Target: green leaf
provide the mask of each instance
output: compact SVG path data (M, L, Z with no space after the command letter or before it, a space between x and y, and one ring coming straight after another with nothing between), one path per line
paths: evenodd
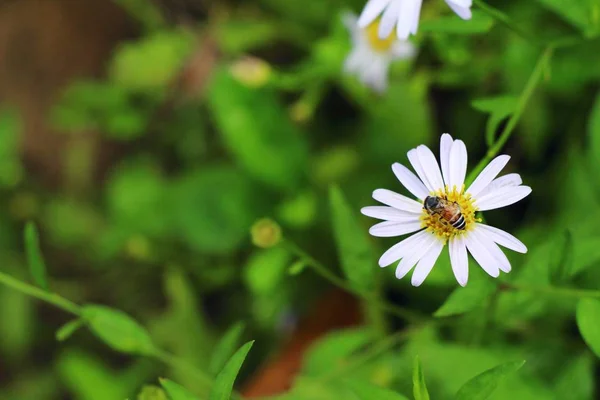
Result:
M583 298L578 302L576 312L576 319L579 330L584 340L590 349L600 358L600 301L595 299L587 298Z
M600 90L596 96L596 97L589 119L587 128L589 144L588 156L591 164L594 168L597 175L600 174L600 157L597 156L600 154ZM600 182L600 178L595 181Z
M238 346L245 328L245 324L243 322L239 322L228 329L228 330L215 347L210 360L209 367L209 371L215 375L219 372L234 353Z
M515 372L522 367L525 362L523 359L523 361L511 362L500 365L490 369L476 376L464 384L459 390L455 398L457 400L485 400L491 395L499 384L503 380L509 375Z
M34 223L28 222L25 227L24 235L26 252L29 269L35 284L48 291L48 286L46 274L46 268L43 256L42 255L39 244L39 238L37 229Z
M134 42L126 42L120 45L114 55L109 68L111 81L125 88L142 91L164 89L172 83L182 68L186 59L192 50L193 38L191 34L183 30L164 30L145 36L141 40Z
M165 391L161 388L157 386L153 385L144 385L138 395L136 400L169 400Z
M56 339L61 342L67 339L77 330L84 325L84 321L80 319L75 319L68 322L61 327L56 333Z
M248 235L252 223L258 217L257 206L254 196L254 191L248 179L239 170L229 167L213 166L190 171L176 182L172 192L173 200L173 209L176 230L190 247L198 251L208 253L228 253L237 248Z
M385 388L380 387L369 382L358 380L345 380L341 383L348 388L357 398L357 400L408 400L408 398L401 394L397 393Z
M110 347L119 352L146 355L154 354L156 350L152 341L148 333L143 326L121 311L112 309L108 307L99 305L84 305L82 311L82 316L93 333Z
M413 393L415 400L429 400L429 394L426 386L425 379L420 362L419 358L417 355L414 360L413 375Z
M374 339L373 332L364 328L353 328L335 331L325 336L311 345L305 356L302 371L307 375L318 376L327 372L344 362L344 359L368 344Z
M350 283L356 288L365 292L373 290L375 285L375 274L377 270L371 246L365 233L358 222L357 217L358 211L355 211L350 207L339 188L334 186L330 188L329 194L330 206L330 210L332 217L334 235L336 242L338 253L342 268Z
M506 95L505 96L501 96L478 99L472 102L472 106L476 109L490 114L486 127L486 142L489 147L495 142L495 135L499 125L506 118L513 114L516 110L518 103L518 97Z
M263 183L279 189L296 189L305 174L308 155L306 137L289 119L285 110L278 100L274 92L269 89L251 89L233 78L229 72L222 70L215 72L208 93L208 103L216 124L228 150L240 165L252 176Z
M244 361L254 342L255 341L250 341L242 346L231 358L217 376L210 392L208 400L229 400L232 394L234 382Z
M159 381L161 385L167 393L170 400L197 400L199 399L192 394L186 389L180 385L168 379L160 378Z
M489 279L471 280L466 287L460 287L454 290L439 309L433 314L436 317L446 317L448 316L462 314L482 306L487 298L496 290L496 285Z
M550 275L550 281L554 284L558 284L566 281L571 274L573 269L574 259L574 245L573 236L570 230L566 230L564 234L558 236L558 240L553 249L555 256L551 260L551 264L549 269Z
M273 248L255 251L250 258L247 264L243 270L243 275L244 281L249 288L254 294L268 296L275 292L280 286L286 275L286 271L292 262L292 257L288 250L282 247L273 247Z
M419 27L420 32L437 33L460 34L478 34L487 32L494 26L494 21L491 17L484 13L479 11L473 11L471 19L466 21L454 15L438 18L434 20L423 21Z
M569 0L539 0L537 1L579 29L586 34L591 36L596 33L600 32L600 4L595 0L579 0L575 1Z

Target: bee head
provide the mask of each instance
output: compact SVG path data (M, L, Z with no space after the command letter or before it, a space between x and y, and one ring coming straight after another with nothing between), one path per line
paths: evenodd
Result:
M424 208L427 210L435 210L439 205L440 201L439 197L435 196L427 196L424 201Z

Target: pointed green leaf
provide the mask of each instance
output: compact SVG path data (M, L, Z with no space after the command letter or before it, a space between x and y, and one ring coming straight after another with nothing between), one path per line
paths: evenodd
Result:
M525 361L521 361L505 363L490 369L476 376L464 384L459 390L455 398L457 400L485 400L491 395L500 383L503 380L509 375L515 372L522 367Z
M180 385L168 379L160 378L159 381L161 385L167 393L170 400L198 400L198 398L193 395L186 389Z
M319 376L325 374L331 369L332 365L340 364L351 355L372 342L375 336L372 331L363 327L358 328L350 328L337 330L327 334L312 344L305 354L302 370L303 374L314 376Z
M553 247L554 257L551 258L551 264L549 268L550 276L550 281L554 284L558 284L567 280L571 274L573 268L574 252L573 234L568 230L558 237L555 246Z
M230 400L235 380L248 353L255 341L250 341L242 346L231 358L216 378L210 393L208 400Z
M244 322L239 322L228 329L228 330L216 346L211 357L209 367L210 372L216 375L224 366L239 346L239 345L245 326Z
M84 325L84 321L80 319L75 319L70 321L65 324L57 331L55 336L58 341L64 341L70 337L77 330Z
M231 73L225 70L219 70L214 73L208 91L208 104L219 132L228 150L246 172L263 183L279 189L293 189L297 187L306 171L308 152L306 137L297 126L292 123L274 91L268 88L250 88L234 78Z
M39 244L39 238L37 229L34 223L28 222L25 227L24 234L26 252L29 269L35 284L48 291L48 287L46 275L46 268L43 256L42 255Z
M419 358L417 355L414 360L413 375L413 394L415 400L428 400L430 399L428 391L426 386L425 379L420 362Z
M403 395L385 388L383 388L366 381L356 380L345 380L342 384L346 387L357 397L357 400L408 400L408 398Z
M490 114L486 127L486 143L490 146L495 142L495 135L499 125L506 118L513 114L517 108L518 102L518 97L506 95L507 96L501 96L479 99L472 101L472 106L476 109Z
M583 298L578 303L576 313L576 319L579 330L584 340L592 351L600 358L600 301L589 298Z
M537 1L577 28L588 35L592 35L600 32L600 3L596 0L579 0L575 1L569 0L539 0Z
M373 252L367 237L357 219L358 212L353 210L347 202L339 188L334 186L330 188L329 195L331 213L332 217L334 236L336 241L338 253L342 268L348 279L355 288L365 291L373 290L375 283L375 274L377 270L375 266Z
M121 311L112 309L108 307L99 305L85 305L82 310L82 317L95 335L113 349L120 352L147 355L153 354L156 350L152 341L148 333L143 326L126 314Z
M468 283L467 287L460 287L454 290L439 309L434 314L435 317L443 317L465 313L474 309L482 306L487 298L496 290L496 286L490 279L482 279L480 280L474 280Z
M139 393L136 400L169 400L169 399L165 391L161 388L157 386L153 385L144 385Z

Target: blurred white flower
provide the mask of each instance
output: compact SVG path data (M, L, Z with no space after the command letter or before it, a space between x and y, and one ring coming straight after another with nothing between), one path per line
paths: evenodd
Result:
M465 191L464 184L467 166L467 150L462 140L453 140L450 135L444 134L441 138L440 148L441 170L433 153L427 146L421 145L408 152L408 157L417 175L401 164L395 163L392 167L393 172L402 184L417 200L412 199L385 189L378 189L373 192L373 198L386 206L363 207L362 214L385 221L371 227L370 234L379 237L393 237L418 232L393 246L379 258L379 266L384 267L400 260L396 270L396 278L401 279L416 266L410 283L415 286L421 285L432 269L444 246L448 244L452 268L459 285L466 286L468 278L468 250L479 265L492 277L498 277L500 272L508 272L512 269L509 261L498 245L522 253L528 252L526 246L514 236L497 228L480 223L474 213L508 206L522 199L531 193L531 188L522 184L521 176L514 173L495 178L511 158L504 154L493 159Z
M378 34L380 38L386 38L391 34L395 25L397 38L405 41L411 34L416 34L418 28L420 12L422 4L422 0L369 0L362 12L358 22L360 27L366 27L380 15L382 15L378 30ZM461 18L465 20L471 19L472 14L470 9L472 5L472 0L445 0L451 9Z
M389 35L384 39L378 38L378 22L376 21L363 29L358 26L358 19L353 13L347 13L342 16L344 24L350 32L352 43L352 49L345 61L344 69L347 73L356 75L362 83L378 92L384 92L387 87L389 67L394 60L400 59L404 59L413 57L416 51L414 46L410 43L406 41L399 41L393 35Z

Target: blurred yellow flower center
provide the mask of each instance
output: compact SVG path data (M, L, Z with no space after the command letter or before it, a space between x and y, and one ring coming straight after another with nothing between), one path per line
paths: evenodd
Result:
M379 19L370 24L365 30L366 36L371 48L375 51L384 53L389 51L392 46L396 40L394 32L391 32L389 36L384 39L380 39L378 35L379 23Z
M431 213L423 207L423 213L421 218L423 227L429 231L446 240L455 236L464 234L474 227L475 222L480 222L481 220L475 217L476 209L470 195L464 193L464 186L458 190L454 186L451 191L448 186L443 190L431 193L430 196L437 196L451 203L460 207L460 211L465 221L465 225L464 229L458 229L453 226L451 222L446 219L439 213ZM448 214L452 215L452 211Z

